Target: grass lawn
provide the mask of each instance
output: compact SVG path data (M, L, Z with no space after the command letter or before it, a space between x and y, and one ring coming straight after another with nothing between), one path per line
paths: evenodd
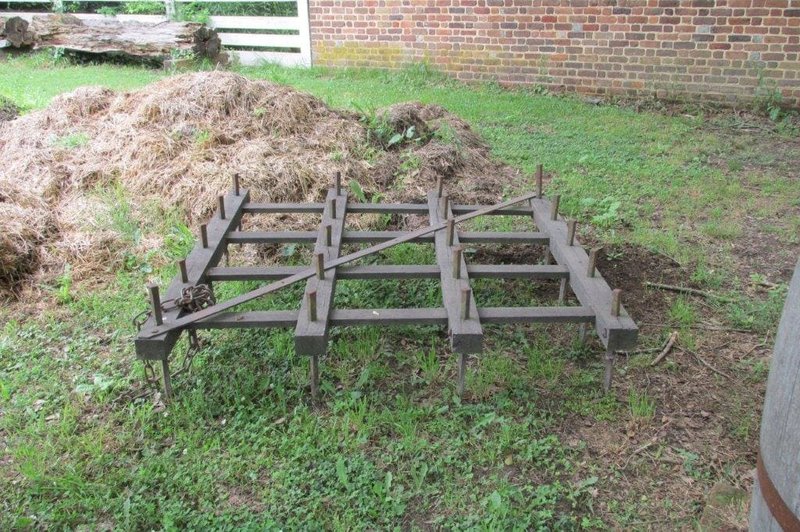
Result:
M166 283L175 269L148 270L152 257L134 257L108 287L71 286L68 277L45 289L42 305L11 303L0 308L0 528L36 527L153 529L196 528L465 528L516 529L689 528L701 523L707 491L721 481L747 491L756 454L760 409L772 338L800 242L797 132L787 123L775 125L748 115L675 106L670 116L527 91L508 91L493 85L462 86L420 66L396 72L263 67L240 69L245 76L275 80L314 94L332 106L363 111L408 99L439 104L468 121L492 148L496 157L530 174L540 161L552 176L547 193L561 193L565 212L582 220L583 240L607 245L601 269L614 285L625 288L627 307L642 328L643 353L619 357L615 389L603 395L598 342L576 347L573 329L550 326L489 327L486 353L471 360L465 398L455 395L455 361L439 328L333 330L331 351L322 364L322 400L315 406L308 401L307 360L294 354L292 331L212 333L189 373L176 381L176 401L167 408L152 399L131 401L129 389L141 380L142 365L133 359L131 318L146 307L142 286L154 274ZM44 56L0 62L0 92L28 111L45 106L52 97L81 85L98 84L121 90L141 86L169 74L131 67L54 65ZM438 305L439 291L433 283L370 284L353 282L342 305ZM474 288L494 305L546 296L547 287L485 283ZM151 222L174 244L162 252L172 261L194 244L174 217ZM645 288L645 280L691 285L713 295L702 299ZM423 246L403 246L386 253L387 262L430 259ZM672 330L680 331L679 346L660 366L649 363ZM738 500L724 522L733 527L746 525L746 508ZM287 306L298 294L290 292L262 302L269 307ZM232 287L222 298L253 287Z

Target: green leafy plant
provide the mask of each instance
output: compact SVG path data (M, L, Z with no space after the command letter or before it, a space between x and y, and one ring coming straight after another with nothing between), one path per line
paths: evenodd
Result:
M609 228L617 225L620 221L620 211L622 202L613 197L606 197L599 199L589 197L581 200L581 206L584 212L584 215L589 216L592 223L600 227Z
M66 263L63 273L56 278L56 288L55 297L58 304L65 304L69 303L73 300L71 290L73 283L71 265Z

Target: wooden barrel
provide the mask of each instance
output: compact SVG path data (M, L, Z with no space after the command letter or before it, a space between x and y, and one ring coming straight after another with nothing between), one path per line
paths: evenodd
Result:
M750 513L750 529L757 532L766 531L783 531L800 532L800 298L800 263L798 263L793 276L776 338L773 358L771 363L761 424L760 439L760 451Z

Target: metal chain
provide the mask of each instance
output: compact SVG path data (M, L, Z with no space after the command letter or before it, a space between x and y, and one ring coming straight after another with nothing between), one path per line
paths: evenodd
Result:
M187 312L196 312L216 303L215 297L210 287L204 283L183 288L181 296L172 301L171 305L162 304L161 307L163 312L179 308ZM188 330L188 345L178 370L171 374L172 379L182 374L190 371L194 358L202 348L203 344L195 330ZM151 390L134 398L140 398L148 395L159 389L159 379L151 360L143 360L144 380L146 384ZM147 309L134 317L132 323L139 332L143 326L152 315L152 309Z
M181 296L175 299L171 305L161 304L162 312L167 312L176 308L180 308L187 312L195 312L215 304L216 300L212 290L207 284L197 284L199 285L189 286L182 289ZM138 314L133 318L132 322L137 331L140 331L143 326L152 315L152 309L147 309Z

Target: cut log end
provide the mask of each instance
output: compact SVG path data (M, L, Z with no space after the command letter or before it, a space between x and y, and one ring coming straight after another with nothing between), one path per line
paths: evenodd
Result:
M4 43L1 47L23 49L32 48L35 43L35 33L29 29L29 23L25 20L19 17L11 17L4 20L0 17L0 42Z

